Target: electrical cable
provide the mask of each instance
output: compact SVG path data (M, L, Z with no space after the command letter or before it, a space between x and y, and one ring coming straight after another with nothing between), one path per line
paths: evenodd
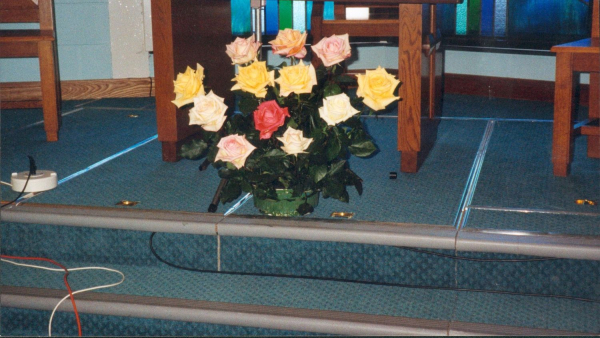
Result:
M28 183L32 174L33 173L29 172L28 176L22 190L18 195L16 198L9 202L0 206L0 209L8 206L13 204L20 199L20 198L24 193Z
M122 284L125 280L125 276L122 272L117 270L104 267L82 267L78 268L74 268L66 269L70 272L76 271L93 270L102 270L117 273L121 275L121 279L119 282L92 287L72 292L73 295L96 290L112 287ZM62 269L50 268L41 266L26 264L19 263L4 259L1 259L1 261L12 264L18 266L34 268L46 270L51 271L63 271ZM51 337L52 324L53 318L58 308L63 301L64 301L71 296L66 294L56 305L52 311L49 321L48 332Z
M194 272L230 275L285 278L294 279L302 279L326 281L341 282L360 284L386 286L391 286L407 288L437 290L465 292L472 292L510 295L534 297L555 298L572 300L593 303L600 303L600 299L594 299L577 297L562 295L542 294L534 293L524 293L508 291L476 289L436 286L419 285L385 282L381 282L358 280L351 280L340 278L294 275L266 273L239 272L231 271L223 271L204 269L200 269L181 266L175 264L167 261L158 255L153 246L153 239L157 232L153 232L150 236L149 244L150 250L157 260L169 266L179 269ZM447 258L456 258L457 256L447 255ZM430 251L423 251L424 254Z
M75 315L78 329L78 335L82 336L81 324L79 314L76 305L72 290L68 282L68 278L69 272L67 268L61 264L51 259L42 257L25 257L4 255L0 255L0 257L4 259L23 260L28 260L45 261L57 266L61 268L65 273L63 279L71 300Z
M12 184L2 181L0 181L0 184L12 187Z

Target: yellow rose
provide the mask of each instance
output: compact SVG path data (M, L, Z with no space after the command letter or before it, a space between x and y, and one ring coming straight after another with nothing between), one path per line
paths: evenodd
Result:
M313 140L312 138L307 138L303 137L302 130L297 130L293 128L289 127L282 136L276 138L284 144L281 148L283 150L288 154L292 155L296 155L300 153L305 153L305 151L309 146Z
M300 31L287 28L279 31L277 36L276 36L275 40L269 41L272 47L272 50L274 54L282 55L288 57L294 57L300 59L304 58L308 52L304 46L306 42L307 34L306 32L300 34Z
M193 98L198 95L204 95L205 93L203 84L204 72L203 74L204 68L198 63L196 71L193 70L188 66L185 73L179 73L174 83L174 91L176 94L176 98L172 102L179 108L184 105L193 102Z
M200 125L205 130L215 132L221 129L222 126L226 119L226 115L225 114L228 107L224 103L224 99L216 95L212 91L207 95L200 95L193 99L194 107L189 112L190 125Z
M364 103L371 108L376 111L384 109L389 103L400 99L394 96L394 91L400 82L393 76L380 66L375 70L367 70L365 74L358 74L358 83L357 96L364 98Z
M268 72L266 66L266 62L262 62L255 62L246 67L239 67L238 75L231 81L237 81L237 84L233 86L231 90L242 90L253 94L259 98L265 98L267 91L266 87L269 85L274 86L274 71Z
M319 113L321 118L326 121L328 125L333 126L339 123L344 121L360 112L353 107L350 103L350 99L345 93L341 93L336 95L330 96L323 99L323 107L319 107Z
M275 80L280 86L280 96L287 96L292 92L297 94L308 93L312 92L312 87L317 84L316 73L315 69L312 64L306 65L301 61L297 65L285 67L281 69L279 78Z

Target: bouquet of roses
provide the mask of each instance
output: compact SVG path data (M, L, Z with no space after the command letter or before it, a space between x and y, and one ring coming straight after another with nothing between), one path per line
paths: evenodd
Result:
M204 70L198 63L196 71L188 67L185 73L180 73L174 82L176 97L173 103L179 107L194 103L189 112L189 123L203 127L202 136L183 146L179 155L189 159L205 158L218 169L219 176L226 181L219 199L224 203L233 201L244 192L253 194L255 199L278 199L277 189L288 189L293 197L307 198L319 193L325 198L331 197L348 203L349 197L346 187L353 186L362 194L362 179L349 168L348 156L370 157L377 149L360 118L361 111L378 111L400 98L394 95L400 82L380 67L359 75L355 78L342 74L343 70L338 64L352 55L347 34L325 38L311 47L321 63L317 68L301 61L307 54L305 43L307 35L296 30L284 29L270 42L273 52L289 59L276 68L257 58L261 45L252 36L246 39L238 38L226 47L226 52L238 69L232 88L237 97L238 112L229 111L221 97L211 91L206 95L204 88ZM296 211L302 215L313 211L313 206L303 202ZM344 91L357 83L356 98L351 99Z

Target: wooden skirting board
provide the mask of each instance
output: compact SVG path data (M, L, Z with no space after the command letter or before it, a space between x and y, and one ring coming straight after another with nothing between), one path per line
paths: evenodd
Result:
M554 97L554 82L548 81L492 77L446 73L444 83L444 92L451 94L461 94L502 98L545 101L552 102ZM145 97L154 96L154 83L153 78L133 78L129 79L109 79L65 81L61 81L62 100L77 100L109 98ZM41 91L39 82L18 82L14 83L0 83L0 100L2 108L22 108L41 107ZM580 101L583 106L588 104L589 86L583 83L580 87ZM361 72L352 70L351 73Z

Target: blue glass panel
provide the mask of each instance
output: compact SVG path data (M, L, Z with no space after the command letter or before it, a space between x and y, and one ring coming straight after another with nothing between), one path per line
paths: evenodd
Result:
M439 4L436 6L438 27L441 31L443 36L448 36L455 35L456 23L455 25L456 15L456 5L452 4Z
M468 0L462 3L457 5L456 16L456 34L459 35L466 35L467 29L467 10Z
M589 6L585 1L573 0L512 0L508 2L508 34L513 35L548 35L579 36L584 37L589 34Z
M494 13L494 0L482 0L481 7L481 36L493 36Z
M266 12L266 34L275 35L278 33L279 28L278 1L267 1L265 10Z
M507 7L507 0L495 0L494 29L494 36L506 36L506 29Z
M252 32L252 18L251 13L250 0L231 0L231 6L232 18L231 23L232 33L235 35L246 35Z
M333 20L334 18L334 2L332 1L327 1L325 2L324 3L324 8L323 19L326 20Z
M311 29L312 10L313 6L313 2L311 1L307 1L306 4L306 9L307 31L310 31Z
M293 4L293 29L303 32L306 31L306 5L305 1L294 1Z

